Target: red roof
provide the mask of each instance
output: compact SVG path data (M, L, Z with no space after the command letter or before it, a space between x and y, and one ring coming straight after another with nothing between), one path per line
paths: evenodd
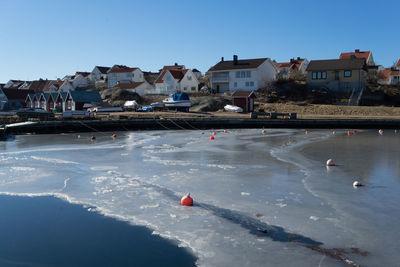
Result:
M131 68L124 65L114 65L109 71L108 73L120 73L133 72L135 70L139 68Z
M46 86L43 90L43 92L46 92L50 90L51 85L53 85L57 87L58 89L64 82L65 81L60 81L52 80L54 81L49 81Z
M256 97L256 95L254 91L235 91L232 95L232 97L237 98L251 97L252 95L255 99Z
M171 65L167 66L169 65L164 66L162 70L176 70L185 69L185 66L184 65L180 65L174 64L176 65Z
M390 76L393 75L400 75L400 70L393 69L391 68L386 68L388 69L384 69L379 72L379 81L390 81Z
M281 68L285 68L300 69L301 64L306 60L298 57L297 59L290 59L290 62L286 62L276 63L276 66L278 70Z
M114 86L114 88L125 89L134 89L144 83L145 82L132 82L128 83L120 83Z
M170 69L172 70L164 69L156 80L155 83L163 83L163 78L167 72L168 70L174 78L174 79L181 80L184 76L188 70L189 69Z
M283 62L281 63L276 63L276 66L278 69L283 68L289 68L294 64L290 62Z
M349 59L353 56L355 56L357 58L363 58L367 61L371 53L371 51L363 51L355 50L355 52L351 52L341 53L339 59Z

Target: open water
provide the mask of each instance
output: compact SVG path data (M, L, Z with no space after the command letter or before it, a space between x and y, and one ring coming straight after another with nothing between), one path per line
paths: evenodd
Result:
M0 143L0 192L5 195L28 196L53 196L82 205L88 210L135 225L146 226L155 234L174 241L195 254L199 266L399 266L400 216L400 134L387 130L381 136L376 130L362 131L350 136L344 131L312 130L308 135L302 130L268 130L264 136L259 129L243 130L218 131L214 141L209 140L211 131L150 131L117 133L117 139L113 140L110 133L97 133L95 142L90 141L91 134L27 135ZM179 205L180 198L187 192L191 193L195 203L194 207L183 207ZM324 163L332 157L338 166L327 168ZM359 188L352 188L355 179L366 185Z

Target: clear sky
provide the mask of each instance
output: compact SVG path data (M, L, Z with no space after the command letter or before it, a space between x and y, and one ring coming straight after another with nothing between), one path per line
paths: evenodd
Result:
M400 56L400 15L400 1L396 0L313 0L293 1L209 0L164 0L138 1L108 0L0 0L0 82L4 83L11 79L31 80L41 78L53 79L80 71L91 71L95 65L106 66L121 64L140 68L144 71L156 71L166 65L177 62L189 68L196 68L203 72L219 61L222 56L230 60L235 53L241 58L269 57L278 61L287 61L293 57L305 57L309 59L321 59L338 58L340 52L357 49L373 51L375 63L390 67Z

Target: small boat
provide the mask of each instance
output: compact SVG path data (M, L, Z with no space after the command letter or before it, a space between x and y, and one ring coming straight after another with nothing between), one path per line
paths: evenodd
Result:
M189 111L190 105L191 107L191 102L188 95L184 93L180 94L173 94L169 97L163 100L164 106L169 109L176 109L178 110Z
M243 109L240 107L232 105L228 105L224 106L224 109L229 112L235 112L239 113L243 112Z

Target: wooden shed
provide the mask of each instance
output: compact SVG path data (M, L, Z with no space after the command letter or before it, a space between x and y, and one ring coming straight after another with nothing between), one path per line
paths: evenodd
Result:
M242 108L244 112L253 112L254 110L254 100L256 97L256 95L254 91L236 91L232 94L233 104L234 105Z

